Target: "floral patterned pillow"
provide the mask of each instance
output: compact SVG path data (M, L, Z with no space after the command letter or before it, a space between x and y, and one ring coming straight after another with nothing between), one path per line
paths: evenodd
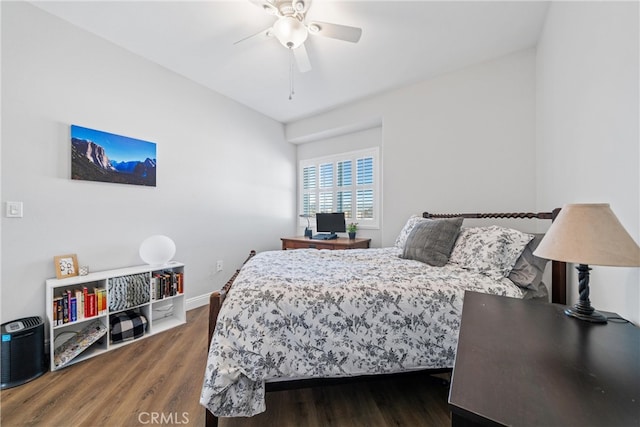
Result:
M428 221L420 215L414 214L413 213L407 221L400 233L397 237L394 245L400 249L404 249L407 239L409 235L415 226L417 224L422 221Z
M537 247L545 234L534 234L535 237L527 244L523 252L516 261L508 276L511 281L522 288L539 291L547 285L541 282L547 264L549 260L534 256L533 252Z
M457 264L461 267L471 271L475 271L497 279L508 276L514 265L528 243L535 237L531 234L524 233L517 230L496 226L476 227L465 228L460 231L450 257L449 262Z

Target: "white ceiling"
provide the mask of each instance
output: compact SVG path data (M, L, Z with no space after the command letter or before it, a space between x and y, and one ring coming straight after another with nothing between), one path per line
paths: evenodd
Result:
M34 1L33 4L82 28L281 122L286 123L382 92L420 81L436 75L534 46L542 29L548 2L505 1L501 2L469 1L360 1L314 0L307 14L307 21L315 20L359 27L364 30L357 44L311 35L305 44L313 69L306 73L294 72L295 96L289 101L289 52L274 38L264 41L253 40L234 45L236 41L270 27L275 19L247 0L215 1L92 1Z

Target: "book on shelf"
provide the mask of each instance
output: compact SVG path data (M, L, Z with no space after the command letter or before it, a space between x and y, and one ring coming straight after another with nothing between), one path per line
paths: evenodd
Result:
M68 323L69 321L69 299L67 298L67 294L65 293L62 298L62 303L63 323Z
M178 285L177 293L180 294L184 293L183 286L183 282L184 274L182 273L177 273Z
M96 308L96 302L95 293L92 292L87 294L88 309L87 310L88 317L92 317L96 316L97 313Z
M158 278L154 275L153 274L150 280L150 285L151 289L150 290L150 294L151 300L156 300L157 298L157 284Z
M84 285L82 289L84 304L83 308L84 312L84 317L86 318L91 317L89 313L89 305L88 288Z
M84 312L84 298L82 290L78 289L74 290L74 291L76 302L76 316L77 320L84 320L85 317Z
M170 273L165 272L163 275L164 279L164 297L167 297L172 295L172 277Z
M96 299L95 306L95 314L100 316L102 307L102 302L99 288L95 288L93 289L93 293L95 296L95 301Z
M77 321L77 303L76 298L75 296L71 296L69 297L70 301L69 306L70 307L69 311L70 313L69 318L70 322L74 322ZM71 295L71 293L68 294Z
M52 306L53 314L52 318L53 320L53 326L63 325L63 318L62 307L63 309L62 297L55 297L53 300L53 308Z
M94 292L96 301L96 314L101 315L106 314L107 310L107 300L106 289L102 288L94 288Z
M157 300L183 293L183 273L170 271L163 271L165 272L154 273L151 281L152 291L152 300Z
M102 313L100 314L106 314L108 310L107 291L107 289L105 288L101 288L101 292L103 301Z

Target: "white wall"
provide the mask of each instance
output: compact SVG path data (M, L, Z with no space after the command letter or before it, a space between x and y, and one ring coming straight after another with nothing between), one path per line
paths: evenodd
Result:
M537 64L537 202L539 207L569 203L607 202L636 242L640 241L639 61L639 11L637 2L553 2L549 10L542 35L538 45ZM640 276L638 268L593 267L591 274L591 301L596 309L616 312L636 323L640 323ZM571 288L569 293L571 304L577 300L577 275L572 271L569 281Z
M44 315L44 280L54 276L53 255L76 253L81 264L95 271L141 264L137 247L151 234L165 234L173 238L177 246L176 259L186 264L186 295L191 306L207 300L200 297L222 286L251 250L279 249L279 237L295 232L295 147L285 140L282 125L88 33L23 2L2 2L2 210L6 201L24 201L24 219L2 218L2 322L30 315ZM70 123L157 143L158 172L156 188L70 180ZM224 260L225 271L215 273L216 260Z
M509 211L534 210L535 203L535 50L527 50L454 72L407 87L369 98L323 114L286 125L287 140L294 141L335 129L348 129L361 123L382 122L383 227L381 231L381 246L391 246L409 215L422 212ZM545 210L556 207L550 204Z

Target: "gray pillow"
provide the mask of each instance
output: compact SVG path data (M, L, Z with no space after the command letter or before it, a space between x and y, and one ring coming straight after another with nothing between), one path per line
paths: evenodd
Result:
M533 253L544 236L544 234L535 234L533 239L528 243L523 252L517 260L508 277L511 281L520 287L536 291L540 291L540 286L544 287L544 284L541 285L542 277L548 260L534 256Z
M540 282L538 285L538 289L536 290L525 288L521 289L524 291L523 299L533 299L537 301L548 301L548 290L544 282Z
M424 220L417 223L409 235L403 250L402 258L424 262L432 266L443 266L447 263L464 218L452 218L450 219Z

